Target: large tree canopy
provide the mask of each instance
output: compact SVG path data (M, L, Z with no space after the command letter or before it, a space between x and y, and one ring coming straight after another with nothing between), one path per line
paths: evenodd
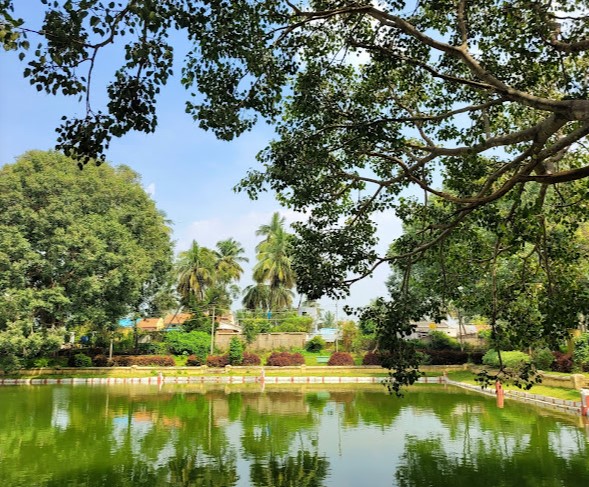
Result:
M58 153L34 151L21 156L15 164L5 165L0 170L0 332L17 325L24 327L27 335L50 329L73 329L80 325L94 325L98 330L110 327L128 313L139 313L152 308L171 268L172 253L169 228L163 216L141 186L137 174L125 166L114 168L106 164L80 173L73 161Z
M151 132L156 128L156 95L172 73L173 49L170 32L182 31L191 43L182 73L182 84L199 93L187 101L187 112L216 135L227 140L250 128L258 115L276 123L277 138L260 156L265 171L250 173L241 186L254 197L265 186L277 192L285 204L309 214L308 221L299 225L295 256L299 290L313 297L326 292L345 293L349 282L369 274L381 262L414 258L438 244L468 219L486 220L485 206L534 186L544 185L538 196L559 192L562 204L573 204L585 195L587 186L566 184L589 176L589 162L584 144L589 128L588 76L589 4L584 0L488 0L358 1L219 0L73 0L48 2L42 27L12 16L12 0L0 1L0 36L6 48L19 50L26 61L25 75L38 90L84 97L87 113L79 118L66 118L59 130L58 147L84 161L101 157L111 138L135 130ZM395 210L402 218L420 213L428 223L413 246L394 254L376 255L374 213ZM106 107L94 107L92 73L104 50L117 41L125 47L107 90ZM435 213L427 204L402 198L408 188L418 188L445 201L445 211ZM491 230L500 222L491 220L485 222Z

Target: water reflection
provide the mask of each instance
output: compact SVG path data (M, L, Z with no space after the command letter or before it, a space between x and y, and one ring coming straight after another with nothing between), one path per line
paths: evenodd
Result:
M383 485L404 487L460 485L565 485L569 487L589 485L589 447L585 431L570 418L558 418L510 401L504 409L497 409L492 399L450 388L431 386L418 387L401 400L386 395L381 387L341 386L329 390L314 386L267 387L263 393L256 386L208 387L200 385L165 386L160 390L149 385L91 386L55 386L7 387L0 389L0 478L3 486L211 486L331 486Z

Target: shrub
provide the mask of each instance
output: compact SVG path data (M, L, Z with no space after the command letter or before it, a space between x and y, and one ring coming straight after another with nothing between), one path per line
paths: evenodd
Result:
M206 333L198 331L185 332L181 331L170 331L166 333L164 340L172 353L178 355L186 354L190 355L193 354L204 359L207 355L211 342L211 336Z
M350 353L346 352L336 352L332 354L327 363L328 366L351 366L355 365L354 359Z
M551 366L551 370L558 372L569 373L573 371L573 367L574 365L571 354L560 352L553 352L554 360Z
M572 357L575 365L580 368L584 371L589 371L589 332L582 333L582 334L574 340L574 352Z
M261 361L260 357L256 354L252 353L244 352L243 355L242 365L260 365Z
M320 336L315 336L310 340L306 343L305 348L308 352L318 353L319 352L325 348L326 344L324 339Z
M172 356L166 355L165 356L159 355L138 355L136 356L113 356L112 363L115 366L164 366L175 366L175 362Z
M76 367L89 367L93 366L91 357L88 356L82 353L79 353L73 356L72 366Z
M42 358L38 358L33 361L33 366L36 368L44 368L49 366L49 359L45 357L40 357Z
M523 352L515 351L504 351L500 353L504 367L511 368L518 368L531 361L531 357ZM499 367L499 360L497 351L491 349L482 357L482 364L494 367Z
M534 364L537 369L546 371L551 369L552 364L555 358L551 351L547 348L543 348L534 351L532 355L532 360Z
M221 368L226 366L229 365L229 359L228 355L209 355L206 359L206 364L210 367Z
M363 357L362 361L362 365L375 365L382 366L382 354L379 352L367 352Z
M450 337L444 332L433 330L435 331L430 331L428 335L429 339L429 344L428 348L435 350L441 350L450 349L454 350L459 348L459 343L454 339Z
M422 351L431 358L428 364L437 365L458 365L467 363L469 359L469 353L465 351L456 350L448 349L430 349Z
M267 359L266 365L271 366L295 366L304 364L304 357L300 353L278 352L273 352Z
M237 337L233 337L230 342L228 356L229 364L234 365L241 365L243 361L243 357L244 349L243 342Z
M195 355L191 355L187 357L186 365L189 366L200 366L204 365L205 361Z
M93 362L94 366L99 367L105 367L114 365L113 361L111 360L109 361L108 357L102 354L98 354L100 355L96 355L93 359Z
M468 363L478 364L482 364L482 360L485 353L485 352L478 350L468 351Z

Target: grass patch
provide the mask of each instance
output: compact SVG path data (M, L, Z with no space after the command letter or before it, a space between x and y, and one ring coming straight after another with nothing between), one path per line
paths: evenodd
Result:
M532 394L536 394L560 399L577 401L581 399L580 391L570 388L552 387L539 384L534 386L528 391L524 391ZM469 371L457 371L448 373L448 378L453 381L462 382L474 385L478 385L478 383L474 380L475 374ZM504 386L505 390L513 390L520 391L524 390L512 385L508 384Z

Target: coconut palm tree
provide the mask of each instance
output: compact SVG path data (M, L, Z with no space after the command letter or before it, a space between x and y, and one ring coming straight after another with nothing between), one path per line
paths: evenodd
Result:
M233 280L238 281L243 273L243 269L240 264L242 262L247 262L250 260L243 256L245 251L242 245L232 238L220 241L216 245L217 249L215 253L217 260L215 265L219 280L228 283Z
M257 283L246 287L244 291L244 296L242 302L243 306L247 309L252 310L260 309L266 312L270 307L270 290L268 285L261 283Z
M207 289L215 284L216 280L215 264L216 260L215 254L208 248L199 246L196 241L193 241L191 247L187 250L180 253L177 264L178 278L178 291L182 297L182 301L186 304L190 303L192 299L198 302L202 302L205 298Z
M248 288L248 292L253 297L244 298L244 303L262 303L259 298L254 299L255 295L261 295L262 290L261 285L266 285L268 294L266 304L270 309L282 309L291 306L293 298L292 288L294 288L296 283L294 273L291 266L290 254L290 235L284 229L284 220L278 213L274 213L269 224L261 226L255 234L266 237L256 248L258 261L254 267L254 280L257 284L257 289Z

